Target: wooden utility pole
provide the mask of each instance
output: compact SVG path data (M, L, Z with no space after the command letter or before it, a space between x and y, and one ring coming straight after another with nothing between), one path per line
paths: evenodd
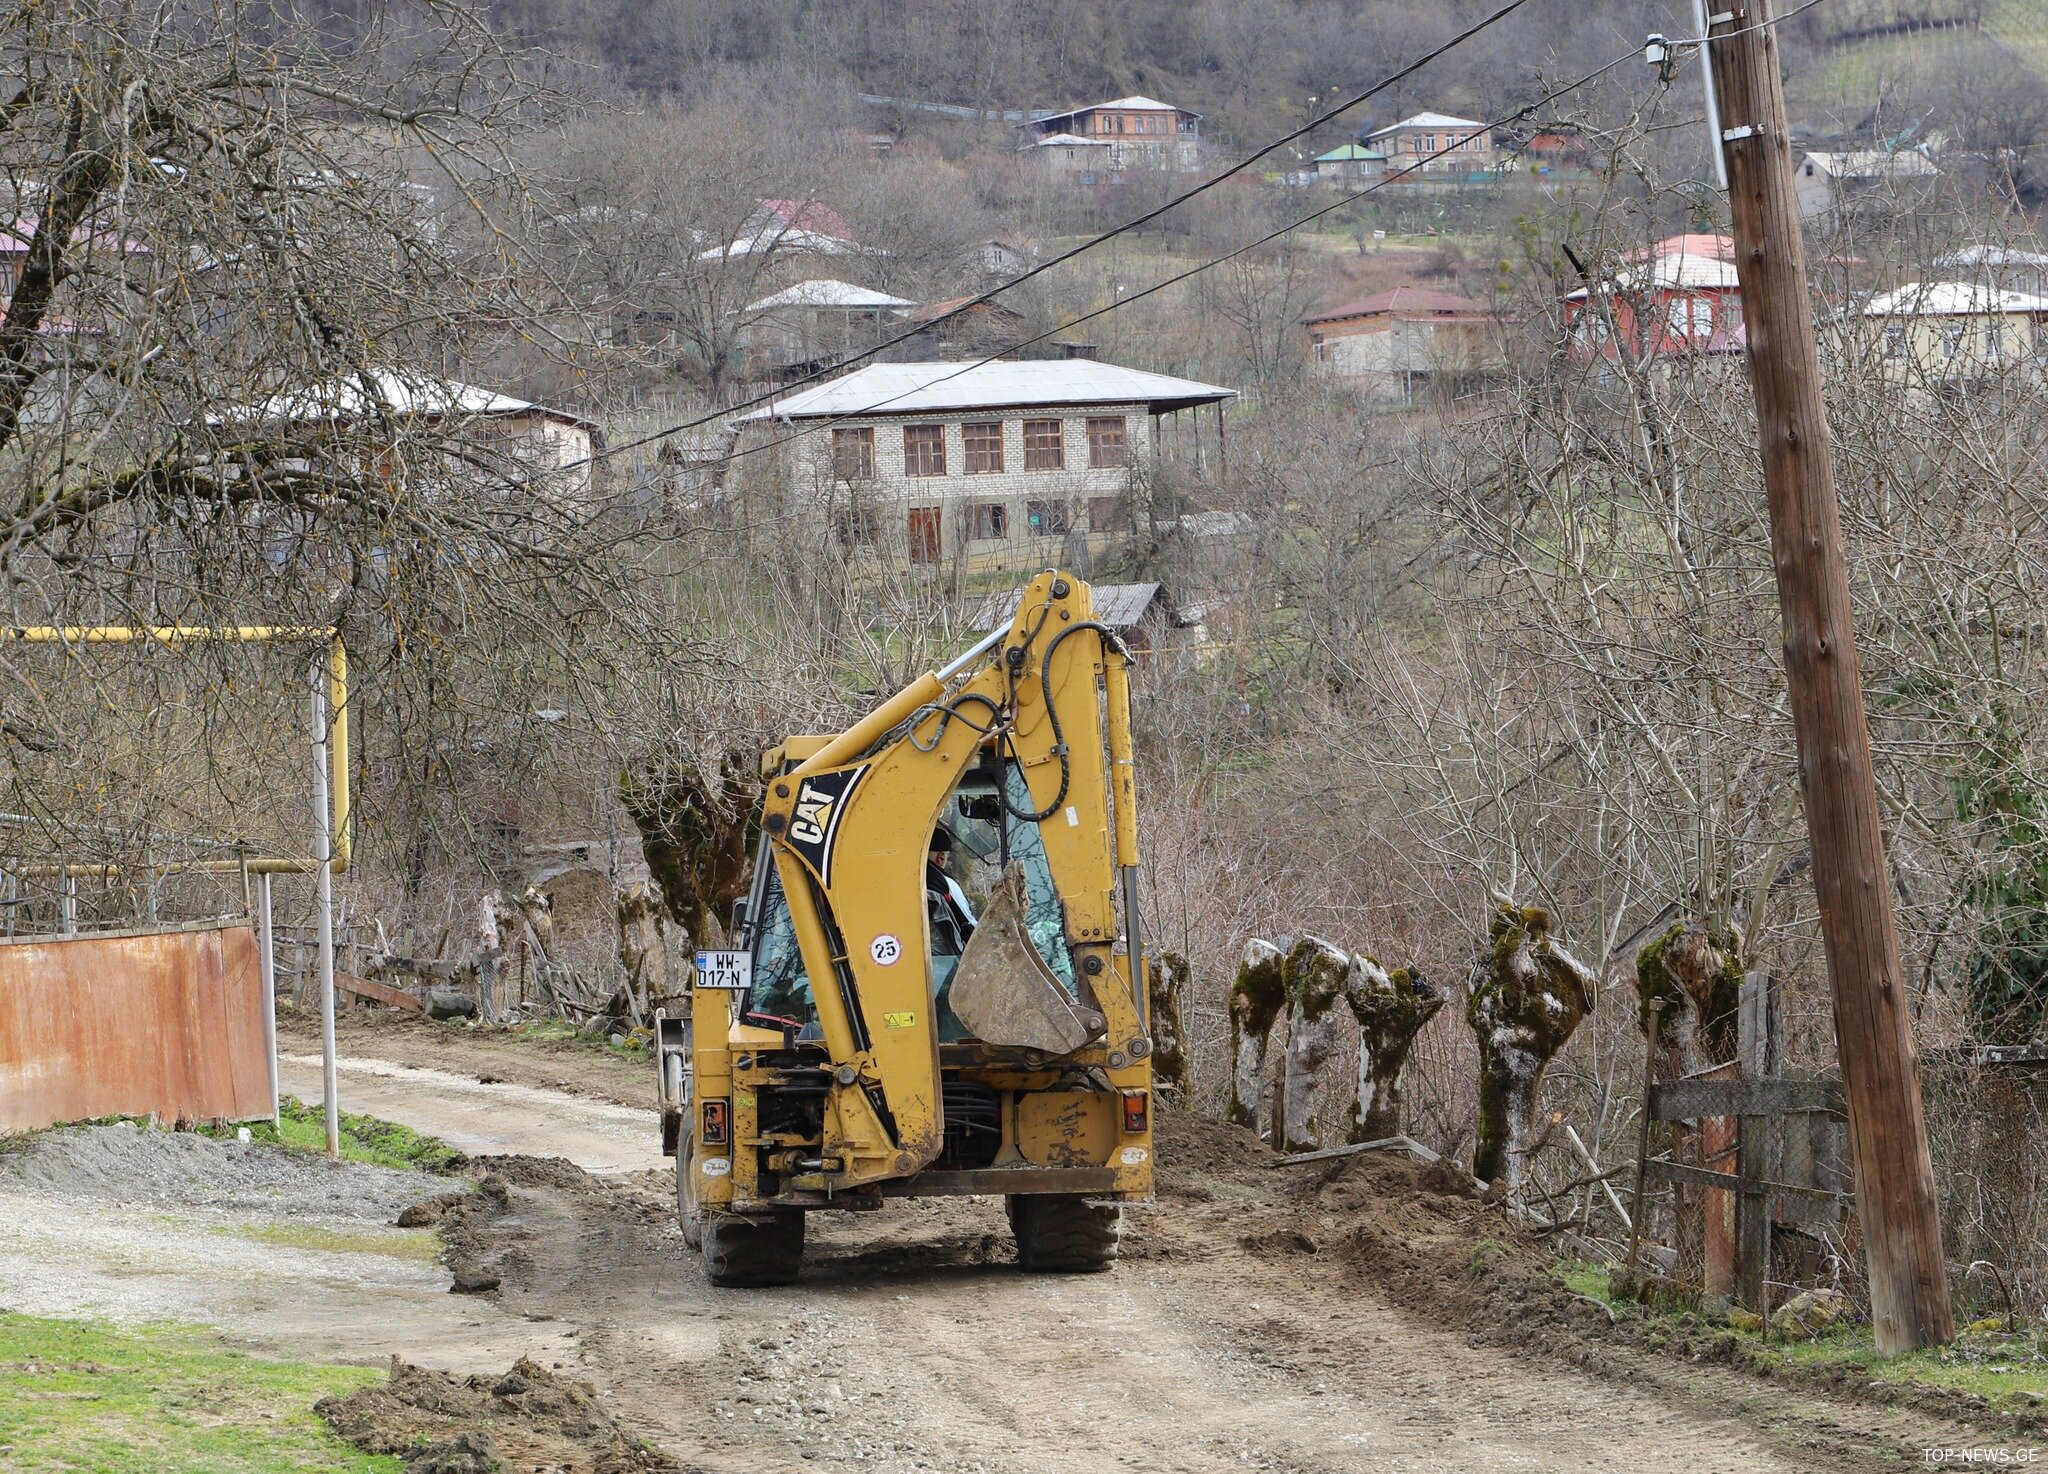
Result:
M1858 1209L1866 1248L1876 1345L1886 1355L1952 1339L1953 1325L1917 1062L1882 836L1800 225L1771 0L1734 0L1709 19L1710 52L1726 168L1783 628L1787 677L1852 1144Z

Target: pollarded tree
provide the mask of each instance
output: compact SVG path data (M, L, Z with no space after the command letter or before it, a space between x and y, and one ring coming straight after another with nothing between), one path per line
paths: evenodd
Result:
M1510 1195L1518 1190L1526 1177L1537 1099L1544 1072L1594 1005L1595 974L1553 939L1549 914L1537 907L1497 906L1486 947L1473 966L1466 1014L1480 1048L1479 1114L1473 1176L1484 1182L1503 1181Z

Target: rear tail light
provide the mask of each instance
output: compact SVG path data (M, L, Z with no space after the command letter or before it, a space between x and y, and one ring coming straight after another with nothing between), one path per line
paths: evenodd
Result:
M1127 1090L1122 1093L1122 1130L1128 1134L1145 1134L1149 1128L1149 1092L1145 1090Z
M701 1140L705 1146L728 1146L730 1141L730 1102L724 1099L706 1099L701 1102Z

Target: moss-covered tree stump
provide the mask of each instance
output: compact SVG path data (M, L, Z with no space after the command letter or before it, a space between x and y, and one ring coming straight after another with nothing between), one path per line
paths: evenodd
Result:
M1226 1120L1258 1131L1272 1032L1286 1007L1285 956L1278 948L1255 938L1246 944L1237 976L1232 987L1229 1006L1232 1036L1232 1073Z
M1323 1132L1321 1074L1340 1043L1341 1008L1354 959L1330 942L1310 937L1295 944L1284 960L1288 1031L1284 1062L1280 1146L1283 1151L1300 1152L1321 1148Z
M1676 923L1638 951L1635 964L1639 1019L1648 1049L1661 1052L1664 1080L1681 1079L1736 1059L1739 1047L1739 1010L1743 971L1741 938L1734 933L1719 933L1695 920ZM1668 1231L1676 1257L1675 1279L1682 1285L1713 1290L1706 1252L1706 1216L1710 1207L1726 1215L1733 1211L1730 1195L1680 1182L1673 1185ZM1714 1144L1700 1141L1701 1127L1677 1120L1667 1126L1670 1159L1700 1165Z
M1554 940L1548 913L1539 908L1503 905L1495 911L1486 949L1474 963L1466 1014L1477 1041L1480 1060L1478 1132L1473 1173L1481 1182L1501 1181L1511 1195L1523 1185L1542 1075L1594 1004L1595 974Z
M1147 972L1153 1085L1164 1097L1183 1104L1189 1097L1189 1079L1182 1018L1182 1002L1192 970L1184 956L1172 951L1161 953Z
M1348 1114L1347 1141L1353 1143L1385 1139L1404 1131L1401 1077L1417 1034L1444 1005L1445 996L1418 971L1404 967L1387 971L1373 957L1355 955L1344 997L1360 1029L1356 1087Z
M1740 993L1744 976L1740 938L1729 934L1719 934L1695 922L1679 922L1644 946L1635 957L1640 1022L1649 1045L1668 1052L1667 1078L1678 1078L1735 1058L1738 1050ZM1650 1038L1654 1011L1658 1016L1656 1038ZM1652 1011L1652 1000L1662 1001L1662 1010Z

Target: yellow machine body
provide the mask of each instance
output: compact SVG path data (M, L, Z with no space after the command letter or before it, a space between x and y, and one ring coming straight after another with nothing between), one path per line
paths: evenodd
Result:
M1050 571L1027 586L1011 624L942 673L924 675L839 735L791 737L764 756L761 863L752 904L773 910L779 945L757 909L741 931L756 950L755 979L769 950L792 973L791 937L809 990L803 1017L769 1018L763 999L699 986L690 1000L686 1086L664 1065L667 1134L695 1212L705 1217L875 1206L882 1197L936 1194L1054 1194L1117 1202L1152 1195L1151 1072L1141 947L1132 946L1137 838L1129 710L1128 653L1095 618L1087 584ZM1014 929L1041 951L1047 983L1018 980L1015 1009L1047 1008L1086 1040L1061 1054L973 1036L944 1013L935 959L926 862L937 826L974 828L966 812L996 813L983 827L1003 838L1002 862L1020 868L1009 842L1029 851L1035 919Z

